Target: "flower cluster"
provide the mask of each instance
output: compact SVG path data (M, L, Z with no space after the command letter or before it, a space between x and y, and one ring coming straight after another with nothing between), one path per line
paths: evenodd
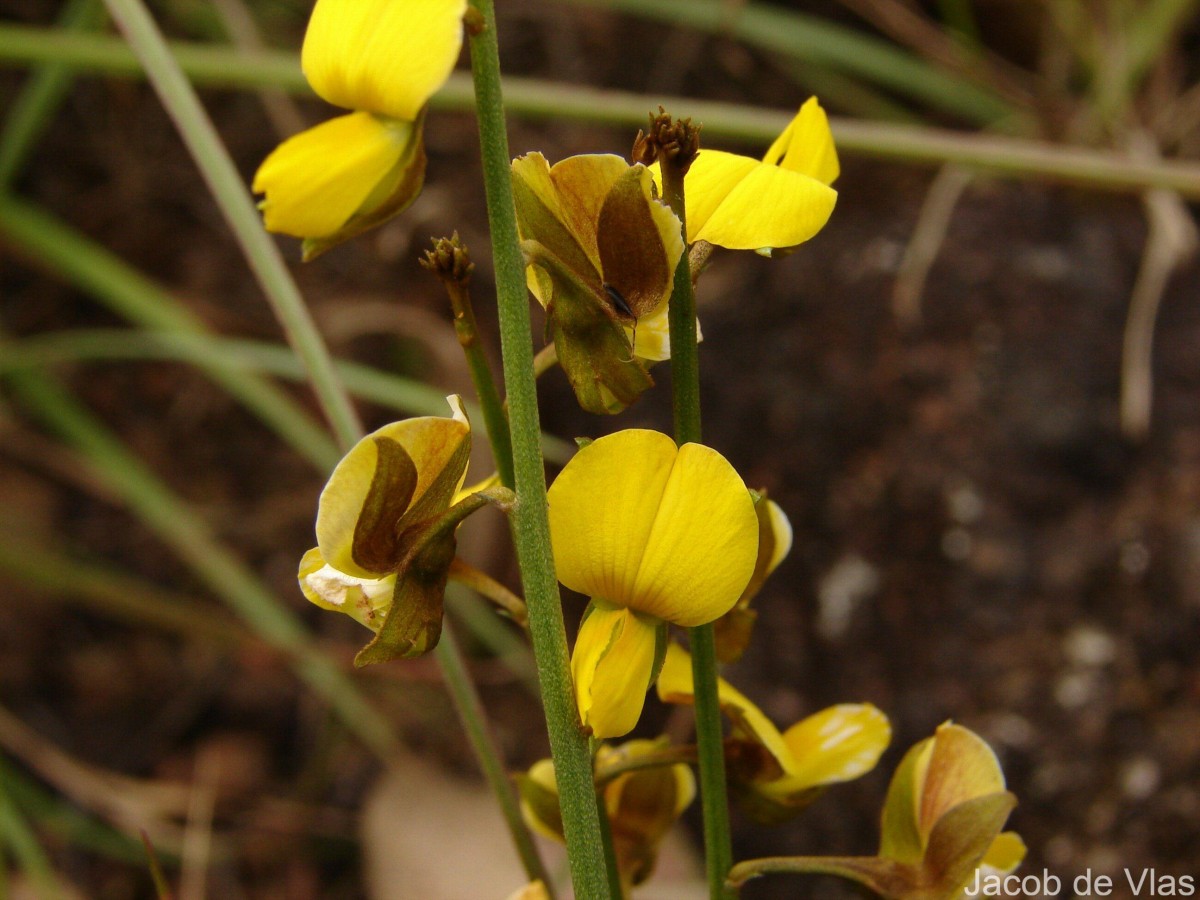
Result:
M576 713L581 767L592 761L592 782L575 770L589 804L598 796L622 893L650 877L663 838L697 793L689 764L714 747L724 750L729 780L751 818L771 824L795 816L833 786L871 772L891 741L891 723L870 703L838 703L780 730L748 697L692 660L669 630L714 624L718 659L733 663L748 650L757 613L750 604L793 545L792 527L780 506L748 485L718 450L646 429L625 429L581 444L546 493L549 537L557 580L589 599L569 659ZM717 247L771 255L792 250L821 231L835 206L839 164L825 113L814 97L805 103L761 159L699 148L698 130L660 114L634 144L634 163L605 153L574 156L553 164L536 151L511 161L513 197L528 289L544 308L553 354L584 411L619 414L653 386L652 364L694 352L690 300L670 311L680 295L692 297L685 259L707 260ZM306 259L401 212L421 191L425 167L423 132L426 103L448 78L461 49L467 0L317 0L303 48L303 70L318 96L351 111L287 140L264 161L254 179L267 229L303 238ZM465 517L488 502L511 509L513 494L493 478L463 492L472 434L459 397L450 397L450 417L427 416L388 424L360 440L333 471L319 499L315 547L302 558L297 578L305 598L323 608L344 613L374 632L357 665L426 653L440 638L445 585L456 564L456 530ZM798 857L763 861L784 870L842 875L894 900L954 899L980 869L1010 871L1025 855L1020 838L1002 830L1015 803L991 748L968 729L947 723L904 755L887 792L879 851L872 857ZM689 705L712 691L730 726L722 749L719 728L697 747L660 738L607 743L636 729L651 687L663 703ZM517 778L523 817L540 833L559 840L567 833L555 760L544 759ZM464 249L451 289L463 348L472 340ZM505 414L493 385L487 423L507 436ZM534 871L516 897L549 896ZM733 868L734 882L769 870L749 863ZM670 327L684 328L687 340L671 348ZM475 358L471 374L487 380L487 363ZM563 705L571 707L563 672Z
M266 195L261 204L267 230L303 238L306 260L400 213L418 196L423 185L426 160L423 144L424 111L428 99L444 84L460 53L467 0L318 0L306 32L301 62L307 80L322 100L351 111L287 139L262 163L253 181L253 191Z

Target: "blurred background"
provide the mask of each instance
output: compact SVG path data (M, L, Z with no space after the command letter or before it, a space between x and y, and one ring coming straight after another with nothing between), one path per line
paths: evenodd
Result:
M830 703L872 701L892 717L895 743L874 774L830 792L793 822L768 829L734 812L735 856L873 853L886 781L903 751L949 718L976 730L994 746L1020 804L1009 823L1030 845L1025 872L1200 874L1200 279L1193 212L1200 193L1200 20L1183 0L728 2L724 0L500 0L501 60L513 82L512 153L627 152L644 112L671 97L668 112L705 121L705 145L761 155L779 125L814 92L831 114L842 157L838 205L827 228L791 256L718 253L699 285L704 437L791 517L796 545L756 601L760 622L747 656L725 675L783 727ZM95 0L2 0L0 30L0 713L0 880L15 896L154 897L139 830L145 830L180 898L503 897L521 882L499 834L497 871L463 842L490 802L431 658L351 671L365 631L304 603L293 574L312 537L316 498L336 454L260 289L172 124ZM439 413L444 393L471 390L440 285L417 265L431 238L457 230L474 253L476 309L498 371L488 240L475 127L454 81L427 118L428 177L423 196L397 220L302 267L296 241L280 242L333 354L358 366L347 375L370 429L404 415ZM171 39L223 48L214 65L190 64L206 107L247 181L279 139L330 114L303 86L294 60L310 7L304 0L158 0L151 11ZM470 594L453 592L448 604L510 770L522 770L548 751L521 636ZM540 383L545 431L564 440L629 427L670 428L669 373L656 368L657 386L617 420L582 414L558 370ZM464 555L516 588L504 521L488 512L464 530ZM774 877L747 886L747 898L860 897L840 881ZM701 896L679 849L644 896ZM601 97L562 91L548 109L527 100L554 85L625 92ZM657 734L669 715L652 700L638 734ZM488 474L481 432L471 475ZM566 597L569 629L583 604ZM684 819L694 843L699 809Z

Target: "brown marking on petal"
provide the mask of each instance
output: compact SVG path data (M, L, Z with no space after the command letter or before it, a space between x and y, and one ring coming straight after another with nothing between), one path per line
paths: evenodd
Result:
M417 482L417 471L412 459L402 445L396 441L385 437L375 437L374 442L377 452L377 460L372 479L356 523L352 544L352 560L368 572L385 573L392 571L399 561L399 551L397 526L411 501Z
M652 311L658 306L672 281L674 273L668 269L666 250L649 206L652 201L646 197L642 185L643 169L634 166L612 186L601 209L597 233L597 242L605 284L616 290L624 300L633 318L640 318Z

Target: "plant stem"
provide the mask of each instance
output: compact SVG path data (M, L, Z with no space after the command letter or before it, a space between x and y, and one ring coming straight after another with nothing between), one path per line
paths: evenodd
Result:
M435 653L454 704L484 775L495 796L529 880L540 880L550 889L551 883L530 832L522 816L517 798L511 782L500 761L500 755L488 726L483 706L477 691L467 672L450 623L443 622L442 632Z
M489 600L506 613L509 618L524 629L528 627L528 614L524 602L504 586L487 575L459 558L455 558L450 567L449 578L471 589L483 597Z
M140 60L166 111L173 120L236 238L297 355L304 361L315 394L343 450L351 447L362 430L356 411L336 374L326 348L273 239L264 231L259 215L236 167L163 37L141 0L105 0L110 12Z
M471 31L470 46L485 187L494 261L505 386L507 391L513 445L516 504L510 515L523 584L560 799L564 831L576 897L585 900L614 896L607 877L588 740L580 729L570 673L565 630L550 544L544 468L538 440L540 430L524 261L519 248L501 84L493 0L472 0L472 7L482 23Z
M693 670L697 747L708 883L712 900L730 896L724 879L732 865L732 848L726 787L721 715L718 703L715 638L713 624L692 627L689 632ZM677 266L668 311L671 353L672 397L676 443L680 445L701 440L699 373L695 302L688 253L684 252ZM664 199L680 219L685 243L687 234L684 176L691 159L681 160L660 152Z
M510 488L514 485L511 440L508 419L480 340L470 292L470 280L474 267L470 260L467 248L460 242L456 231L453 237L435 241L434 250L427 252L422 265L440 278L447 292L452 307L456 337L464 353L482 410L486 428L501 483Z

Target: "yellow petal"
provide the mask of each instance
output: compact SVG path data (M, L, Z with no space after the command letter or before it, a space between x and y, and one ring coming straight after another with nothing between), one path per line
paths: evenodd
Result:
M630 326L624 327L634 349L634 355L640 359L651 362L659 362L670 358L670 345L669 312L668 304L664 303L648 316L637 319L636 329ZM704 339L699 319L696 323L697 344Z
M301 57L304 73L317 94L334 105L412 121L431 96L445 83L459 56L462 40L462 19L468 0L317 0L306 34Z
M984 857L980 867L1002 874L1007 874L1013 872L1025 858L1027 848L1021 837L1014 832L1003 832L996 837Z
M780 564L790 551L793 541L793 530L785 513L774 501L767 499L767 515L770 529L774 540L773 551L766 570L768 576Z
M542 154L533 152L513 160L512 169L518 222L522 239L537 241L558 258L586 283L599 290L601 285L600 262L596 233L601 208L610 188L630 167L622 158L609 154L592 154L569 157L551 167ZM535 294L544 305L550 297L535 290Z
M625 772L608 783L604 791L605 807L610 821L613 846L622 878L634 886L643 883L653 872L659 845L678 817L695 797L695 782L688 765L677 764L670 766L656 766ZM597 766L606 766L664 750L670 745L665 738L656 741L634 740L614 749L603 744L597 754Z
M657 627L654 623L628 609L597 603L581 625L571 660L573 680L581 721L598 739L625 735L636 725L642 710L654 663Z
M785 767L785 776L767 786L772 792L791 793L816 786L856 779L873 768L891 740L891 729L887 717L871 704L839 704L823 710L802 720L785 731L783 738L790 751L790 766Z
M258 168L252 190L266 195L260 204L267 230L303 238L325 237L336 232L356 213L378 185L391 173L404 155L413 133L411 123L382 120L364 112L335 118L291 137L274 150Z
M564 839L555 769L552 759L542 759L537 762L523 775L518 775L517 784L523 818L537 833L563 844Z
M361 578L376 578L381 573L368 571L354 561L352 553L355 530L375 477L379 458L378 439L395 441L403 448L416 467L416 482L408 507L417 504L432 484L441 477L471 433L458 397L451 397L453 417L420 417L389 424L366 436L353 447L335 468L320 497L316 527L318 546L326 561L342 573ZM465 472L465 460L461 471L451 473L456 480L446 497L446 504L461 485Z
M322 608L344 613L377 633L382 625L386 608L391 604L397 576L390 575L380 579L353 577L335 569L326 563L318 548L313 548L306 553L299 564L298 579L302 592L309 601Z
M764 248L783 248L795 246L813 237L827 222L836 202L836 191L807 175L755 161L753 166L723 199L695 234L693 240L701 240L731 249L756 250ZM689 200L689 233L692 228ZM685 185L690 193L690 179ZM705 158L703 152L696 163Z
M689 443L680 447L661 498L636 577L631 606L654 616L688 628L715 620L734 605L754 570L758 543L758 524L753 502L745 484L729 462L716 451L703 445Z
M757 522L750 494L732 466L713 449L691 443L677 450L671 438L657 432L633 429L603 437L582 449L557 478L549 492L551 536L559 580L573 590L689 627L713 620L734 604L752 573L757 549Z
M804 103L798 113L772 145L763 158L764 163L774 165L809 176L826 185L831 185L840 173L839 163L827 117L814 96Z
M507 900L550 900L550 896L544 884L541 880L535 880L520 888L508 896Z
M926 839L939 819L950 810L964 802L1005 790L1005 782L998 760L989 746L975 733L961 726L946 722L937 729L920 786L917 819L921 836Z
M721 709L734 723L736 736L759 744L773 756L782 770L787 771L793 766L790 749L777 728L759 708L722 678L718 678L718 698ZM694 686L691 656L677 644L670 643L656 685L659 698L667 703L690 704L694 703Z
M723 151L703 149L689 168L685 181L685 189L688 242L693 244L714 213L736 186L750 174L760 163L752 158ZM651 171L657 174L657 165Z
M674 442L664 434L645 430L626 430L597 440L580 450L554 481L548 492L551 537L558 579L569 588L583 594L629 606L638 571L677 452Z

